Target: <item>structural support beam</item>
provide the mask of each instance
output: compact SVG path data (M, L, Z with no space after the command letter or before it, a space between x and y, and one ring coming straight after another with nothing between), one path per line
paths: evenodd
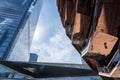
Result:
M87 65L77 64L62 64L56 63L58 64L52 63L38 63L22 62L16 62L4 61L0 61L0 65L1 64L8 67L21 73L29 76L35 78L42 78L57 77L74 77L89 76L98 76L97 74L90 69ZM30 68L33 68L33 70L30 70Z

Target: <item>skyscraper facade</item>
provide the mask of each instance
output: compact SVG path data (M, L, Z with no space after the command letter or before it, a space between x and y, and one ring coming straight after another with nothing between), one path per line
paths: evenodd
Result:
M38 55L34 53L30 53L29 62L37 62Z
M42 0L3 0L1 1L0 2L0 60L6 60L27 61L29 57L30 44L31 46L32 39L35 29L39 16L40 11L42 6Z

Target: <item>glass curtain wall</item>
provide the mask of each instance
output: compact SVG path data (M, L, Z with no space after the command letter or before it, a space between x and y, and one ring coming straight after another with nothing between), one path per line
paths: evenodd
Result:
M2 60L6 60L23 61L27 61L29 57L29 56L30 43L32 42L32 38L34 33L39 16L40 11L42 6L42 0L3 0L1 1L0 2L0 33L3 33L1 34L0 35L0 59Z

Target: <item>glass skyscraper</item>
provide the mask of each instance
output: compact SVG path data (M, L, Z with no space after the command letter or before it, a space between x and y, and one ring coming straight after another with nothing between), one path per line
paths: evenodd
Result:
M23 61L28 61L29 55L30 46L32 41L32 39L35 29L39 16L40 11L42 6L42 0L1 0L0 3L0 60Z

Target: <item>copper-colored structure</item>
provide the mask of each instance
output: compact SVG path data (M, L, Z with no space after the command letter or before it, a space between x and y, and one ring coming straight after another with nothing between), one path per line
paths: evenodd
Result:
M58 11L59 11L62 23L66 31L66 33L68 36L72 41L72 43L76 49L77 49L80 54L88 64L94 71L98 72L99 75L107 77L120 78L120 49L119 45L120 33L120 0L58 0L57 3L58 7Z

